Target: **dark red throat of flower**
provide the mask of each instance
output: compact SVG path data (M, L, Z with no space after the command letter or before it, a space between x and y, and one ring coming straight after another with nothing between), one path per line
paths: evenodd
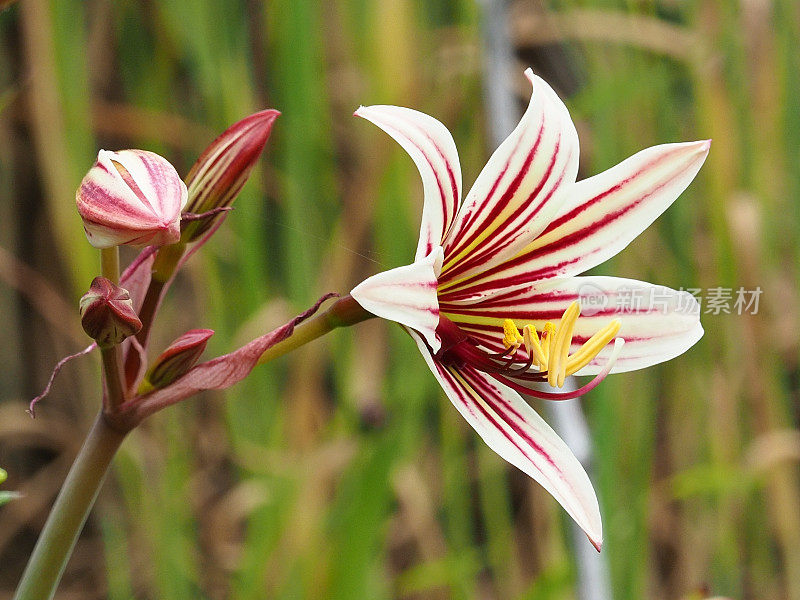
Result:
M454 322L445 317L440 315L440 321L436 331L442 344L435 357L442 364L458 368L469 366L491 375L507 375L530 381L547 381L547 372L527 372L532 365L532 360L519 348L509 348L505 353L491 353L486 350L471 336L458 327Z

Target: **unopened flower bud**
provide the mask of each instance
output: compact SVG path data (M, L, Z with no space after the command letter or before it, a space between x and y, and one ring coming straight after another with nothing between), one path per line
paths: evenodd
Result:
M148 245L161 246L174 243L180 240L180 222L181 210L186 203L188 196L186 187L174 168L166 159L154 153L141 150L124 150L116 152L100 150L96 162L84 178L76 194L77 205L89 243L98 248L107 248L119 245L143 246Z
M186 178L188 189L189 201L184 212L196 214L206 213L230 206L247 180L252 169L256 163L269 136L274 121L280 113L271 109L255 113L233 124L207 147L195 163ZM183 238L185 242L194 241L210 228L221 213L217 212L204 219L185 223Z
M159 389L165 387L183 375L197 363L214 331L206 329L197 329L188 331L171 343L167 349L155 360L145 377L144 389L140 389L140 393L144 393L153 389Z
M135 311L128 291L114 284L104 277L96 277L92 282L89 290L80 300L81 323L87 334L96 341L101 348L106 348L120 343L126 338L137 333L141 329L142 324Z

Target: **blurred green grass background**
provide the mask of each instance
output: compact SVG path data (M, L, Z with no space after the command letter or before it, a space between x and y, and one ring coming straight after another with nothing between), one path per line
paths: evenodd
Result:
M85 241L72 198L98 148L142 147L164 154L183 174L206 144L227 125L259 108L282 110L262 161L223 229L181 275L159 317L154 349L191 327L214 328L208 354L219 354L287 320L325 291L345 292L370 273L407 263L414 250L422 188L410 159L378 129L350 115L359 104L389 103L413 107L438 117L454 132L468 188L490 154L482 92L481 8L472 1L210 0L154 2L79 0L20 0L0 12L0 316L0 463L10 474L5 486L27 496L0 509L0 597L9 597L98 402L99 360L68 366L34 422L24 412L25 402L42 388L54 361L86 344L78 325L76 302L99 268L97 254ZM758 314L703 314L706 337L689 353L660 367L610 378L584 401L596 449L596 483L604 517L606 558L616 599L729 597L800 600L800 515L798 373L800 218L800 6L795 0L518 0L508 5L520 107L528 98L522 71L529 64L561 93L579 127L582 178L656 143L713 138L711 155L693 185L657 223L599 272L648 280L678 288L762 288ZM562 599L575 597L576 571L566 515L544 491L489 451L450 406L408 338L385 322L366 322L261 368L229 393L200 396L151 419L127 439L66 573L58 598L232 598L469 598Z

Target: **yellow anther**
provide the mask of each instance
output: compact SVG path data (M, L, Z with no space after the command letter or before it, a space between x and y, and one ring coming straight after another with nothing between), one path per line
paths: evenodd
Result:
M524 340L514 322L510 319L504 319L503 324L504 333L503 342L504 346L508 349L512 348L515 350L520 347Z
M533 359L533 364L538 367L541 372L547 369L547 358L543 350L536 330L532 325L529 324L523 327L523 336L524 344L529 356Z
M554 387L561 387L564 385L568 356L574 328L576 320L580 313L580 306L578 302L572 302L564 313L560 322L553 342L551 347L550 360L548 366L548 383Z
M614 319L604 327L598 331L593 335L583 344L579 350L570 356L567 362L566 375L572 375L591 362L604 347L615 338L621 327L621 323L618 319Z

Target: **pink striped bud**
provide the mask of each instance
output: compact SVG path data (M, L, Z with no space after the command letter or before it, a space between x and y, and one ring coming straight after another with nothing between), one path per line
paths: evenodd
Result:
M180 222L181 210L188 200L187 190L173 166L165 159L154 153L141 150L124 150L116 152L100 150L97 161L84 178L76 194L76 202L89 243L98 248L107 248L119 245L143 246L148 245L161 246L174 243L180 240Z
M197 363L214 331L206 329L196 329L188 331L171 343L169 347L157 358L145 377L145 389L140 391L140 393L165 387L183 375Z
M137 333L141 329L142 324L135 311L128 291L114 284L109 280L103 277L97 277L92 281L89 291L81 298L80 303L81 324L88 335L103 349L120 343L126 338Z
M256 163L269 136L274 121L280 113L275 110L269 109L251 115L232 125L208 146L194 164L186 178L188 189L189 201L184 212L196 214L214 212L205 218L185 223L182 237L185 242L190 242L195 240L211 227L220 214L220 209L230 206L247 180L252 169Z

